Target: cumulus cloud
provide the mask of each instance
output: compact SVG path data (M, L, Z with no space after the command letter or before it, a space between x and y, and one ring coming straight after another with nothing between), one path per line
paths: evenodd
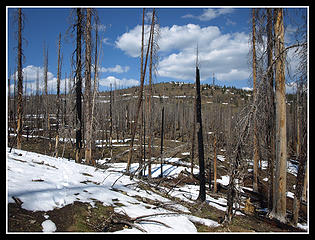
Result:
M142 27L139 25L136 26L136 27L132 29L128 32L124 33L123 35L119 36L115 42L115 46L120 49L122 50L128 55L132 57L136 57L140 56L141 44L141 37ZM145 31L148 31L149 27L147 24L145 27ZM147 42L147 40L144 41Z
M110 68L101 67L99 68L99 72L105 73L108 72L121 73L128 72L130 68L131 67L127 66L115 65L115 67L108 67Z
M159 76L173 78L181 80L193 80L195 73L194 69L196 56L196 47L198 43L201 77L202 81L212 76L212 72L216 74L218 80L244 80L250 76L247 63L247 55L249 51L248 39L248 35L244 33L222 34L220 30L217 26L208 26L204 27L194 24L188 24L181 26L175 25L171 26L161 27L160 32L159 47L160 59L158 69ZM131 57L139 57L140 53L141 35L141 26L139 25L117 38L115 45ZM146 32L150 29L146 24Z
M218 17L222 15L230 13L234 11L234 9L230 8L222 8L218 9L204 9L202 14L200 15L196 15L188 14L181 17L184 18L193 18L197 19L201 21L209 21Z
M161 52L167 52L173 50L180 50L189 48L189 47L193 49L197 43L198 38L198 45L208 44L213 40L220 35L220 31L218 27L214 26L210 26L202 28L198 25L192 24L188 24L182 26L174 25L170 27L160 27L159 50ZM140 25L137 26L122 35L118 37L115 43L117 48L121 49L123 51L128 55L132 57L139 57L141 48L141 32L142 30ZM145 44L147 44L150 26L145 24L145 32L147 33L145 36Z
M22 69L23 75L23 95L25 90L25 86L27 85L27 94L36 93L36 81L38 75L39 81L39 91L42 92L44 91L44 68L42 67L32 65L28 65ZM49 72L47 74L47 88L49 93L53 92L55 93L56 92L57 84L57 79L54 75L53 73ZM17 72L13 73L10 77L11 79L10 90L12 94L14 90L14 74L16 75L16 80L17 78ZM64 78L60 80L60 88L61 92L64 92L65 78Z
M119 79L113 76L108 76L108 77L100 79L99 82L100 85L106 87L110 87L111 83L114 88L115 84L117 87L129 87L139 85L139 81L134 79L130 79L122 78L124 79Z

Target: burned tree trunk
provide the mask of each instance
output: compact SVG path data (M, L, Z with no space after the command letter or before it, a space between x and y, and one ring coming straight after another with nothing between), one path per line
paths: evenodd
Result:
M86 43L85 62L85 94L84 98L85 108L84 107L85 115L85 125L84 123L85 131L85 137L86 141L85 148L85 159L87 164L90 164L92 160L92 126L91 128L92 120L92 104L91 99L92 101L91 90L91 9L89 8L85 11L87 11L86 20L86 35L85 39Z
M152 36L150 54L149 74L149 87L148 106L148 132L149 136L148 145L148 175L150 179L151 177L151 168L152 148L153 136L152 127L152 109L151 105L152 93L152 66L153 52L154 34ZM154 32L154 23L153 21L152 30ZM153 15L155 15L155 9L153 9Z
M199 195L197 199L203 202L204 201L206 200L205 183L205 175L204 154L203 136L202 127L202 123L201 108L201 104L200 83L200 78L199 69L197 65L196 67L196 121L197 125L196 127L198 143L199 166L200 171L199 172L200 188Z
M81 50L82 28L82 16L81 9L77 7L77 21L76 28L77 26L76 53L76 155L75 153L76 162L80 163L82 158L81 154L82 142L82 107L81 103L82 99L82 78L81 73L82 69L81 56Z
M196 140L195 142L196 134L196 100L194 103L194 108L193 119L194 117L193 123L193 127L192 125L193 130L191 144L191 177L193 178L194 159L195 155L195 144Z
M154 21L154 11L152 15L152 20L150 32L148 47L147 49L145 62L143 71L141 71L139 95L138 96L138 100L136 113L134 123L132 130L131 140L130 143L128 156L128 160L126 170L127 173L129 173L131 162L132 161L133 147L135 135L138 123L140 109L141 107L143 95L143 89L145 76L147 63L148 55L150 47L151 40L153 33L152 28ZM143 11L143 20L142 35L142 39L144 39L144 9ZM143 53L143 40L142 43L142 52L141 56Z
M23 126L22 120L23 108L22 101L23 89L23 85L22 66L22 13L21 8L19 8L18 13L18 96L17 113L18 117L17 124L17 149L21 149L22 125Z

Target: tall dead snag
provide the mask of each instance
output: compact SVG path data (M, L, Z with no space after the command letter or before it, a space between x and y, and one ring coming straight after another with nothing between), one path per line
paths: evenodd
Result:
M152 67L153 61L152 63L153 57L153 52L154 34L152 34L152 37L150 49L150 55L149 74L149 87L148 106L148 121L149 127L148 132L149 136L148 145L148 175L150 179L151 177L151 168L152 148L153 135L152 128L152 110L151 106L152 90ZM153 9L153 17L152 21L153 21L152 30L154 33L155 22L154 18L155 14L155 9Z
M275 76L276 80L275 89L276 124L276 146L275 177L273 203L273 209L269 216L278 220L285 223L286 221L286 182L287 160L287 150L286 127L286 107L285 84L285 66L284 45L284 37L283 14L283 9L276 9L276 21L274 29L275 33L275 50L276 56L279 56L276 61L276 71Z
M98 49L97 44L98 46L98 18L96 14L95 20L96 18L95 39L95 46L94 65L94 79L93 94L91 118L90 130L92 133L92 139L94 134L93 129L94 119L95 109L95 105L96 97L98 90L98 66L99 60ZM93 141L92 144L92 149L95 149L95 141ZM93 165L95 165L95 161L93 158L92 163L93 161Z
M92 126L91 128L92 120L92 104L91 99L92 101L91 92L91 8L87 8L86 12L87 12L86 18L85 43L86 41L85 62L85 92L84 101L85 109L84 107L85 115L85 125L84 123L85 131L85 138L86 142L85 147L85 159L87 164L90 164L92 160ZM93 164L95 165L95 163L93 160Z
M298 158L299 163L296 181L295 195L293 205L293 217L291 223L295 226L297 225L299 216L300 204L302 200L303 192L303 187L306 188L305 184L304 184L306 172L307 148L307 117L306 111L307 113L306 104L306 92L301 93L302 97L301 98L302 101L298 101L297 104L299 108L299 114L301 115L299 119L299 123L298 123L301 127L301 143L299 151ZM297 87L301 89L301 86ZM298 91L299 95L300 91Z
M200 83L200 75L198 65L198 53L197 51L196 72L196 124L197 122L196 127L198 143L199 166L199 172L200 188L199 195L197 199L203 202L204 201L206 200L205 181L205 175L204 156L204 152L203 137L202 126L201 105Z
M59 38L58 51L58 55L57 72L57 106L56 121L57 119L56 134L55 151L54 155L56 156L54 157L58 157L58 153L59 137L59 121L60 103L60 67L61 69L60 60L60 49L61 37L61 33L59 33Z
M138 96L138 100L136 113L134 123L132 130L132 134L129 148L128 159L126 170L127 173L129 173L130 167L131 164L133 151L134 139L138 123L140 109L141 107L143 95L143 89L144 81L146 70L148 55L150 47L151 40L153 33L152 28L154 21L154 11L152 15L152 20L150 32L149 41L147 49L145 62L144 67L144 69L140 77L140 87ZM144 9L143 11L143 17L142 36L142 40L144 37ZM142 46L141 50L142 54L141 55L143 54L143 40L142 42Z
M274 118L275 113L274 98L274 83L272 63L273 61L273 16L271 8L267 8L267 67L268 70L267 75L267 82L268 80L267 88L268 110L267 132L268 152L268 209L271 210L273 202L273 188L274 176L273 171L274 173L275 145L275 129L274 122L275 122Z
M81 73L82 69L81 56L81 50L82 28L82 15L81 8L77 8L77 21L76 26L77 30L76 43L76 93L76 145L75 158L76 162L80 163L82 158L81 154L82 142L82 107L81 103L82 99L82 77Z
M44 64L44 96L45 114L45 126L46 134L48 135L49 139L49 152L51 149L51 140L50 121L49 109L48 90L48 46L46 50L45 46L45 42L44 44L43 50Z
M23 90L23 85L22 66L22 12L20 7L18 10L18 96L17 113L18 117L17 124L17 149L21 149L22 126L23 125L22 120L23 107L22 103L23 99L22 100Z
M256 119L257 115L258 114L255 114L254 120L253 139L254 154L253 173L253 190L258 193L258 151L257 130L257 123ZM256 45L255 41L256 41L255 31L256 27L255 22L255 8L253 8L252 11L252 45L253 57L252 61L253 67L253 100L255 105L256 103L257 96L256 83ZM257 113L257 109L255 107L255 113L256 113Z

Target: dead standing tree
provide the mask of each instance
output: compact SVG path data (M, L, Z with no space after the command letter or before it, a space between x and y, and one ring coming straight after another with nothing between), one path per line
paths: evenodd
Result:
M257 129L257 122L255 117L254 119L254 125L253 132L254 130L253 136L254 150L253 148L254 154L253 173L253 190L258 193L258 148ZM253 98L255 103L257 97L256 82L256 39L255 32L256 28L255 23L255 8L253 8L252 11L252 41L253 61ZM256 115L257 111L255 111Z
M132 159L133 149L134 140L137 127L138 124L139 114L141 107L143 95L143 88L146 70L147 63L151 40L153 33L153 26L152 28L154 21L154 13L153 11L152 17L152 21L150 31L149 41L147 49L145 62L143 71L141 71L140 82L140 86L138 98L137 108L134 123L132 130L132 134L130 144L128 157L128 161L126 169L126 172L129 173L131 163ZM144 38L144 9L143 12L143 18L142 35L142 39L145 39ZM143 57L143 40L142 40L141 54Z
M231 141L230 141L227 155L229 159L229 165L230 163L229 172L229 182L227 196L227 206L225 215L224 220L225 223L230 223L237 209L237 207L233 213L233 205L238 202L238 208L240 205L241 197L240 191L241 191L240 187L247 172L247 161L243 160L245 155L248 150L247 142L251 142L249 140L251 128L251 123L253 119L254 111L254 105L250 105L249 110L247 105L240 113L236 124L234 128L233 135L235 144Z
M86 141L85 148L85 159L87 164L90 164L91 160L93 163L93 165L95 165L95 161L93 161L92 156L92 126L91 128L92 122L92 104L91 99L92 101L91 90L91 23L92 11L89 7L86 11L87 12L86 19L85 40L86 44L85 61L85 94L84 101L85 109L84 107L85 115L85 125L84 123L85 131L85 137Z
M283 13L283 9L276 9L276 21L274 29L275 33L275 52L278 57L276 61L276 71L275 78L276 78L275 91L276 122L276 154L274 188L273 205L273 209L269 215L272 218L274 218L284 223L286 222L286 183L287 161L286 121L286 107L285 84L285 72L284 74L285 66L284 45L284 36Z
M148 100L148 118L147 116L148 122L148 133L149 137L148 144L148 175L150 179L151 177L151 166L152 150L153 140L152 121L152 105L151 101L152 97L152 75L153 59L153 55L157 56L156 55L156 51L158 47L157 42L155 37L154 39L155 34L152 34L152 37L150 49L150 55L149 74L149 88L148 95L149 93ZM153 9L153 16L154 16L152 28L152 32L155 33L155 29L156 22L155 24L156 18L155 13L155 9ZM155 64L157 64L156 61Z
M23 126L22 120L23 108L22 102L23 102L22 98L23 92L23 84L22 65L22 11L20 7L18 10L18 96L17 113L18 117L17 124L17 149L21 149L22 125Z
M293 216L291 222L294 226L296 226L298 222L299 216L300 204L302 200L303 191L303 187L306 188L305 184L303 184L306 178L305 177L307 171L306 167L307 157L307 106L306 99L307 91L306 87L305 90L301 92L301 87L302 89L301 83L297 83L299 84L298 88L300 88L297 94L301 94L300 100L297 104L299 109L300 109L299 114L301 115L299 119L299 123L297 124L301 125L301 141L300 148L298 151L299 153L297 157L299 162L297 175L296 182L296 186L294 199L293 206Z
M75 125L76 131L76 143L75 160L80 163L82 158L81 154L82 142L82 105L81 101L82 97L82 77L81 73L82 69L81 56L81 50L82 28L82 24L83 18L81 10L81 8L77 8L77 17L76 28L77 32L76 41L76 72L75 76L76 84L76 127Z
M268 176L268 209L272 210L273 198L273 180L274 182L273 173L274 169L275 149L275 128L274 124L275 120L274 114L275 116L274 97L274 78L272 69L273 47L273 18L272 9L268 8L267 11L267 64L269 71L267 71L267 96L268 110L267 117L268 115L267 126L267 132L268 152L268 170L267 168Z
M196 130L198 142L198 146L199 164L199 173L200 189L199 194L197 199L203 202L206 200L205 181L205 173L204 152L203 138L202 125L201 104L200 83L200 76L198 64L198 46L197 48L196 69Z
M50 120L49 109L48 90L48 48L49 47L45 48L45 42L44 45L43 49L44 65L44 96L45 114L45 129L49 139L49 151L51 151L51 141Z
M55 147L55 151L54 153L55 157L58 157L58 153L59 137L59 122L60 104L60 82L61 68L60 51L61 37L61 33L59 33L58 55L57 78L57 103L56 101L57 108L56 119L57 123L56 128L56 135L55 140L56 138Z

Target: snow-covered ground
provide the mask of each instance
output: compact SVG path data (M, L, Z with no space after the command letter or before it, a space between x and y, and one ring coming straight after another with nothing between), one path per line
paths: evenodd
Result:
M13 197L17 197L23 202L22 208L33 211L47 211L63 207L76 201L87 202L94 206L96 200L100 200L105 206L112 205L116 212L124 212L130 217L135 217L162 213L165 215L152 216L151 219L162 222L170 226L169 228L160 224L148 222L147 223L135 223L146 231L151 233L172 232L180 233L187 232L196 232L197 230L193 223L198 222L207 226L216 227L220 225L215 221L194 216L186 207L161 196L149 190L140 189L137 185L141 180L135 178L131 180L129 176L123 174L126 168L126 163L109 163L105 160L98 160L98 163L107 165L108 169L98 169L92 166L77 163L64 158L57 158L32 152L14 149L10 154L7 147L7 202L14 202ZM164 177L176 177L183 171L190 171L190 164L178 158L165 158L162 169ZM180 187L176 186L170 190L165 188L169 195L191 203L199 196L199 185L185 185ZM220 210L225 212L227 202L225 198L213 198L207 194L206 203ZM55 224L47 216L46 220L42 223L43 231L52 232L57 230ZM162 202L168 206L168 210L138 200L139 197ZM152 178L160 177L161 169L161 164L152 164ZM228 185L230 176L225 175L216 180L223 185ZM134 172L138 167L138 163L132 163L129 171ZM137 228L123 230L118 232L141 232ZM217 155L218 161L225 161L224 155ZM298 224L300 228L307 229L307 225ZM195 174L199 173L198 165L194 169ZM287 192L288 197L293 197L293 193ZM289 164L288 169L294 169ZM184 157L190 153L183 153ZM236 215L243 215L239 211Z
M192 222L199 222L208 226L219 226L218 222L208 219L202 219L191 215L189 210L185 207L175 203L151 191L139 189L136 184L139 180L134 177L132 181L128 176L121 174L125 171L126 163L111 163L109 169L97 169L91 166L80 164L61 158L56 158L36 153L13 149L11 153L7 147L7 190L8 202L14 202L13 196L18 198L23 202L22 208L33 211L47 211L62 207L75 201L88 202L94 207L94 199L101 201L105 205L110 205L115 206L115 211L120 212L124 212L131 217L135 217L159 213L165 213L165 215L160 215L150 218L155 220L160 221L170 226L170 228L156 223L148 223L142 224L138 223L146 232L196 232L197 230ZM138 196L167 203L174 211L167 210L162 208L157 208L153 205L138 201L134 196ZM163 164L163 174L166 176L177 176L185 167L176 167L170 164ZM42 223L43 231L51 232L56 230L55 225L51 220L47 219ZM152 167L152 174L154 178L160 174L160 165L155 163ZM198 190L197 186L193 186L192 197L197 198ZM140 230L134 228L121 230L124 232L139 232ZM131 171L138 169L138 163L131 164ZM176 195L180 190L174 189L172 194ZM181 214L166 214L176 212L181 210ZM117 198L120 204L119 206L113 202L117 203ZM171 162L176 160L168 159Z

